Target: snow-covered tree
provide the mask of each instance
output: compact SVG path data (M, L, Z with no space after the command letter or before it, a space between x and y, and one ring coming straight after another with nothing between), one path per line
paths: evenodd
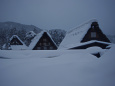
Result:
M32 39L36 36L36 33L34 31L30 31L26 33L25 42L25 43L28 47L29 45L30 44Z
M66 34L66 31L65 30L57 29L51 29L53 30L49 30L49 32L51 35L56 44L59 46L59 45L62 41Z

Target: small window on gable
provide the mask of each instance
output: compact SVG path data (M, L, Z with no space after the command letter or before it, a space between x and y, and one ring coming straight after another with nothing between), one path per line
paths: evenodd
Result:
M91 32L91 38L96 38L96 32Z
M48 40L45 38L42 40L45 42Z
M50 50L53 50L53 47L51 45Z
M44 45L43 50L47 50L47 46L46 48Z
M47 44L50 46L50 43Z
M46 44L48 43L43 43L44 46L48 45Z
M96 27L99 27L97 24Z
M91 27L94 29L94 26Z
M41 50L41 47L37 47L37 50Z

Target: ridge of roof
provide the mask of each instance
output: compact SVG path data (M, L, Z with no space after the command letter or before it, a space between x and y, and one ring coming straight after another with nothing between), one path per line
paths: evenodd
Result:
M28 49L33 49L39 40L42 36L44 32L45 31L42 31L36 35L31 41L30 45L29 45Z
M50 37L52 41L55 45L57 47L56 43L54 41L51 36L47 30L44 30L42 31L35 36L32 40L32 41L29 46L28 48L31 49L33 49L37 43L43 35L45 32L46 32L49 37Z
M91 24L93 22L98 22L97 19L93 19L89 20L83 23L76 27L75 27L66 33L71 33L72 31L77 30L90 23Z
M69 46L71 43L71 45L75 45L79 43L81 43L81 41L84 37L89 29L90 29L92 22L97 22L97 20L95 19L93 19L89 21L83 24L82 24L79 26L67 32L66 36L65 37L61 43L59 47L60 48L64 48L62 47Z
M10 41L15 37L24 45L25 45L23 41L16 35L13 35L10 39Z

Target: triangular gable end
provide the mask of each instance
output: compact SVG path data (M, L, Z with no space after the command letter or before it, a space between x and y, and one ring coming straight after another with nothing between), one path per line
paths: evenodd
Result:
M88 42L86 41L96 40L105 42L109 42L110 44L110 40L106 37L105 33L104 35L102 31L99 27L98 22L92 22L91 27L90 27L85 35L81 41L82 42Z
M23 41L16 35L13 35L10 39L10 45L24 45Z
M33 50L56 50L57 49L57 45L56 44L53 40L49 33L45 31L43 31L40 33L35 37L30 45L30 48ZM32 46L33 46L33 47L32 48Z
M27 49L27 47L24 43L17 35L13 35L10 39L9 42L10 40L9 44L10 44L9 48L13 50L23 50Z
M92 22L98 21L94 19L89 21L88 21L82 24L77 27L76 27L71 30L67 32L65 37L61 43L58 49L69 49L73 47L75 47L80 44L86 34L91 26Z
M69 49L76 48L77 50L77 47L84 45L88 45L86 44L91 42L92 44L92 41L100 41L98 42L100 43L96 43L96 47L97 46L101 44L104 44L99 42L106 42L108 46L109 44L110 46L110 41L109 40L105 35L104 33L103 35L103 33L99 27L98 22L97 24L97 20L93 20L95 19L91 20L81 25L76 28L72 29L73 30L68 31L65 37L61 43L58 49Z

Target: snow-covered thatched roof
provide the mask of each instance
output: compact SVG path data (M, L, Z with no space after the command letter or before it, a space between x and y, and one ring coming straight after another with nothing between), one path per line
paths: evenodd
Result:
M24 43L17 35L13 35L10 39L10 42L13 38L17 38L22 44L23 45L10 45L11 49L14 50L22 50L27 49L27 47Z
M36 45L45 32L47 33L47 34L55 45L56 47L57 45L56 44L49 33L46 31L41 31L41 32L37 34L34 38L33 40L32 38L32 42L30 44L28 49L33 49Z
M15 38L16 38L24 45L25 45L23 41L16 35L13 35L10 39L10 41Z
M85 43L81 43L82 40L90 28L93 21L94 22L98 22L96 21L98 20L95 19L91 20L81 25L76 28L72 29L73 30L68 31L65 37L60 45L58 49L67 49L72 48L78 46ZM92 42L94 42L93 40ZM96 41L96 40L95 39L95 41ZM99 41L98 40L98 42L99 42Z

